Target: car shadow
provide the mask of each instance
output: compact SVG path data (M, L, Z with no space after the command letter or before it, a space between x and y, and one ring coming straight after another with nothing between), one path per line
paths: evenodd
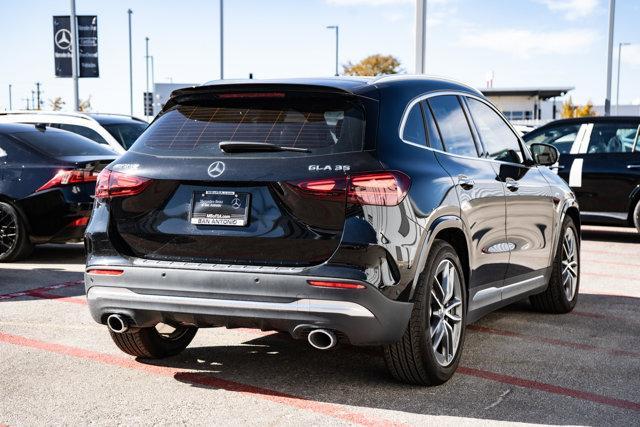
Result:
M584 227L581 232L582 240L589 241L601 241L623 243L640 243L640 233L634 228L615 228L611 227L602 229L598 228Z
M512 407L508 410L488 410L495 395L513 386L482 380L458 373L449 382L437 387L412 386L397 382L387 373L380 348L340 345L331 351L318 351L309 347L305 341L295 340L287 334L274 333L253 338L251 331L239 330L238 334L246 333L249 339L239 344L218 346L190 347L178 356L158 361L137 359L142 363L181 369L173 376L176 380L196 387L237 391L268 396L292 396L309 401L406 412L426 415L451 416L500 421L563 424L586 424L603 417L603 408L593 403L578 411L545 410L544 405L561 405L557 396L552 404L546 397L539 401L526 401L527 391L518 398L520 402L510 404L530 406L519 409ZM489 315L476 324L488 326L499 323L516 323L525 326L535 322L539 328L547 323L562 328L568 317L559 315L545 315L535 312L528 302L524 301L509 306ZM482 358L493 345L498 352L503 338L470 330L469 334L479 334L468 340L464 353ZM617 297L585 294L579 307L584 310L596 309L604 305L624 305L630 310L638 305L638 298ZM588 334L604 334L611 324L578 316L570 316L573 326ZM529 360L529 352L523 340L513 344L518 351L512 363ZM568 350L562 347L549 347L548 362L550 366ZM611 384L630 374L611 366ZM475 358L463 356L462 366ZM586 351L578 356L588 358L594 355ZM603 331L594 330L601 322ZM530 333L528 328L521 333Z

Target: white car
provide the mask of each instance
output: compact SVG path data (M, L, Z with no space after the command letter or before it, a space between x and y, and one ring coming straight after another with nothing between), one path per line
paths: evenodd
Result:
M117 154L122 154L131 146L148 125L146 121L128 115L83 113L26 110L28 111L13 111L0 113L0 123L19 123L40 124L72 132L88 138L98 143L106 145Z

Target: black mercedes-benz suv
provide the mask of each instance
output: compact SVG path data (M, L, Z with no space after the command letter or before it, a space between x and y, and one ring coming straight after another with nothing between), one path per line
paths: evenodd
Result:
M200 327L247 327L288 332L295 338L306 338L314 348L329 349L339 341L359 345L383 345L386 363L394 377L410 383L437 384L448 380L457 367L465 335L465 325L508 303L528 297L537 309L561 314L575 307L579 284L580 218L574 195L560 178L546 167L558 161L556 148L538 143L529 150L498 111L476 90L444 79L401 77L292 80L234 83L216 82L175 92L159 115L129 151L103 171L98 178L94 212L86 233L87 260L85 282L92 318L108 326L114 342L124 352L144 358L161 358L182 352Z

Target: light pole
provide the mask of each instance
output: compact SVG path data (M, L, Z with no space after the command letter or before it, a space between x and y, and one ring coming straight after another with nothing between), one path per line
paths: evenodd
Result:
M145 106L146 104L146 97L148 96L149 90L149 37L145 37L145 60L146 72L145 76L146 80L146 86L144 98L145 102ZM147 116L146 111L144 111L144 115Z
M328 26L325 28L330 29L335 29L335 76L339 76L339 70L338 72L339 64L339 26L337 25L331 25L333 26Z
M223 4L223 0L219 0L220 12L219 10L220 30L220 80L224 80L224 15L223 11L224 7Z
M77 28L75 0L70 0L70 21L71 41L72 67L73 93L73 101L74 111L79 111L79 98L78 75L78 61Z
M129 8L127 12L128 16L128 32L129 40L128 38L129 46L129 69L130 91L130 115L133 116L133 84L132 61L132 10Z
M426 72L425 47L426 42L427 12L427 0L416 0L416 22L415 45L415 74L423 74Z
M619 98L620 80L621 58L622 47L630 45L632 43L624 42L620 42L619 44L618 55L617 76L616 100L616 114L619 114Z
M12 110L12 84L9 84L9 110Z
M607 69L606 95L605 104L605 116L609 116L611 112L611 84L612 78L613 44L614 31L615 13L615 0L609 0L609 27L608 46Z

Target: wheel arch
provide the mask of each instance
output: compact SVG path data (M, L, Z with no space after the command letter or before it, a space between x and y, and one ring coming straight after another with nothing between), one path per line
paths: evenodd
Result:
M454 248L460 259L464 271L463 272L465 279L465 292L468 292L468 286L471 272L470 265L470 242L464 226L464 223L460 217L452 215L447 215L438 218L433 221L426 232L426 234L413 280L409 300L413 299L420 275L424 269L432 246L436 239L444 240Z
M628 221L629 225L635 227L634 218L633 216L636 205L640 202L640 184L638 184L630 194L629 198L629 202Z
M2 194L0 194L0 202L6 203L10 205L15 209L22 220L29 236L31 235L31 226L28 218L22 208L16 200L12 198Z

